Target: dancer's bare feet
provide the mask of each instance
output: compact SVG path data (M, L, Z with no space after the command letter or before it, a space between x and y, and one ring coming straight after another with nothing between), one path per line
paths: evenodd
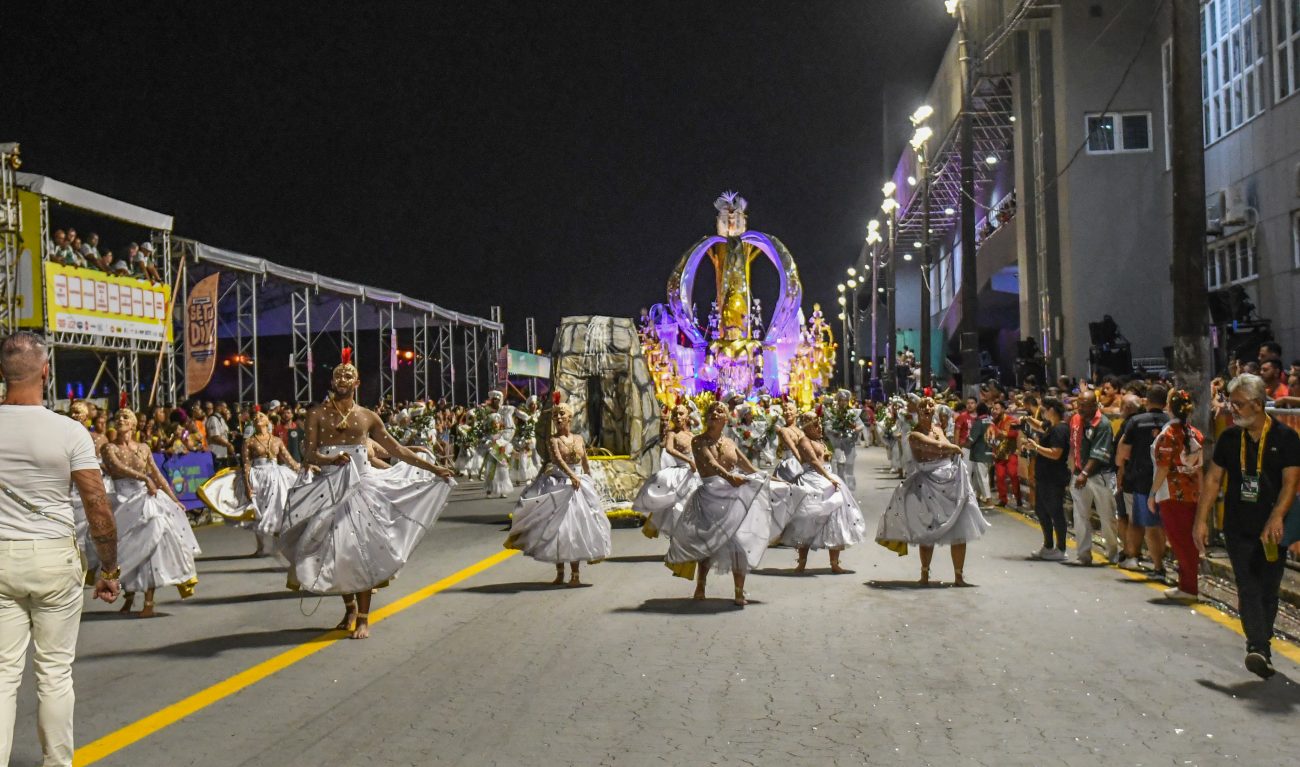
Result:
M356 617L356 626L349 637L352 639L367 639L370 635L370 631L367 613L358 613Z
M572 588L573 587L582 586L578 572L573 572L568 581L567 586Z
M734 604L742 607L748 604L743 588L736 588L735 593Z
M921 585L930 585L929 568L924 566L921 570L921 574L920 578L918 582Z
M969 587L974 585L964 580L962 571L958 570L955 573L955 577L953 585L956 587Z
M794 570L795 574L803 574L806 569L807 559L806 555L803 555L798 558L796 566Z
M342 631L351 631L357 614L357 606L355 600L351 601L345 601L345 615L343 619L335 628L335 630Z
M124 602L122 608L120 608L119 612L124 613L129 613L132 611L134 600L134 593L130 592L126 592L124 598Z
M695 600L703 600L706 598L704 585L702 584L697 586L692 598Z
M832 562L830 570L832 574L847 574L851 572L851 571L845 568L838 562Z
M151 618L156 616L155 607L152 600L146 600L141 611L137 615L138 618Z

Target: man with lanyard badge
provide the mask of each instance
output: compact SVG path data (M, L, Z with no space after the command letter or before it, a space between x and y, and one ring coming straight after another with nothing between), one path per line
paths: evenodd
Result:
M1203 555L1209 543L1209 517L1226 474L1223 532L1238 591L1238 610L1247 642L1246 668L1264 679L1274 674L1270 646L1285 564L1279 548L1283 535L1285 518L1293 502L1300 479L1300 434L1265 413L1266 385L1261 377L1242 373L1227 386L1233 425L1219 437L1202 488L1192 537Z

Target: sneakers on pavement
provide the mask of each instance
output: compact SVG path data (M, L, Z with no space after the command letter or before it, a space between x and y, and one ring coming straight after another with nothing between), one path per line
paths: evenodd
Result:
M1255 652L1251 652L1246 655L1245 660L1245 665L1247 669L1261 678L1266 679L1272 676L1276 672L1269 658L1261 653Z
M1178 601L1199 601L1199 595L1193 594L1184 591L1177 587L1172 587L1164 590L1163 594L1166 599Z
M1121 559L1118 563L1118 567L1121 569L1133 571L1141 571L1142 569L1141 565L1136 557L1128 557Z

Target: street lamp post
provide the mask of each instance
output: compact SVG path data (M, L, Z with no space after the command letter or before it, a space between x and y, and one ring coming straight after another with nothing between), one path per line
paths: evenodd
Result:
M980 362L978 332L978 275L976 257L974 154L972 95L978 75L979 59L969 34L965 4L959 0L946 0L947 11L958 19L959 48L963 67L963 78L960 125L961 253L961 312L958 332L963 384L968 395L974 393L980 382Z
M868 397L872 398L880 394L880 382L879 375L880 359L878 341L879 275L880 266L879 257L879 244L882 240L879 231L879 221L873 218L869 223L866 244L870 254L871 287L870 292L871 307L870 360L870 378L871 384L868 388Z
M860 333L858 307L858 292L860 285L856 277L857 271L855 267L849 267L848 272L850 276L846 283L847 287L849 328L850 361L849 370L849 389L856 392L859 386L859 381L853 364L860 355L859 343Z
M885 298L884 366L892 371L892 362L897 352L896 345L896 309L895 298L896 276L896 212L899 206L894 196L897 187L893 181L888 181L881 187L885 197L880 208L886 216L887 232L884 294ZM892 381L892 376L885 380Z
M845 295L846 287L845 283L838 283L837 288L838 293L837 302L840 307L841 333L842 368L842 383L845 389L849 387L849 344L848 333L847 300Z
M922 241L920 328L921 387L929 386L931 375L931 341L930 336L931 314L931 269L932 265L930 225L931 212L930 189L930 170L928 166L927 144L934 131L923 123L934 113L930 106L921 106L911 117L912 122L917 128L909 143L917 155L921 181L922 207Z

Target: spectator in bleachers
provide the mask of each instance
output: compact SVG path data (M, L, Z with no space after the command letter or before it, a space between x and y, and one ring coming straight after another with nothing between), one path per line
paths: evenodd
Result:
M135 267L136 275L156 284L163 282L155 262L153 245L148 241L139 246L135 258Z

